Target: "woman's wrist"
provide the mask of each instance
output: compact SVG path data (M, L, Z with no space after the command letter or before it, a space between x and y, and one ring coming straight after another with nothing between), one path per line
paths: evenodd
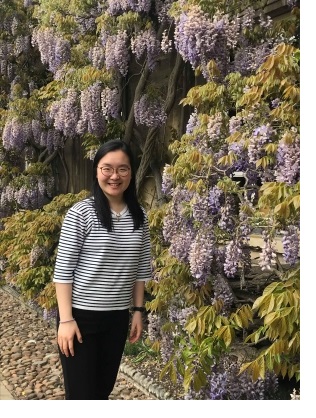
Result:
M75 321L75 318L72 318L72 319L61 321L59 321L59 324L63 324Z
M132 308L131 306L131 311L134 312L138 312L136 311L141 312L145 312L145 307L141 306L133 306Z

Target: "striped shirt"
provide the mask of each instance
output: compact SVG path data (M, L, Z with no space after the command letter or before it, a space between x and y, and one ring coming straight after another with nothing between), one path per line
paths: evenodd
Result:
M146 281L151 279L151 262L149 229L147 216L144 210L145 216L144 224L138 230L134 230L133 219L127 207L123 212L118 220L112 213L114 226L113 231L109 232L100 222L95 211L93 200L89 198L75 204L69 209L64 219L61 231L54 273L53 281L57 283L72 283L72 306L81 309L100 311L129 309L131 303L133 288L135 281Z

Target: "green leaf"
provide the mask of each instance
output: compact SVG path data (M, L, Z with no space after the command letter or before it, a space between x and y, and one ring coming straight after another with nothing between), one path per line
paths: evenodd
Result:
M187 324L185 328L189 334L192 334L195 330L197 326L197 320L195 319L191 319Z

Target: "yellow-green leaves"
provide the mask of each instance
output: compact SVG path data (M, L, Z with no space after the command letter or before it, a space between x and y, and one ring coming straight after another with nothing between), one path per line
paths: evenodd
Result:
M110 82L112 78L110 73L103 69L101 70L89 65L77 69L68 72L65 77L65 85L71 85L75 88L79 90L83 90L87 88L96 82L102 82L106 85Z
M298 216L298 212L300 205L300 182L299 182L293 186L282 183L272 182L268 182L261 186L260 190L261 196L259 200L258 205L259 209L264 210L272 210L276 216L286 219L290 218L291 216L296 217Z
M218 84L212 81L202 86L199 86L191 88L188 93L186 97L180 101L180 104L186 105L190 105L198 108L202 106L201 111L206 104L209 108L212 104L212 112L213 114L219 111L223 110L224 100L224 95L227 88L222 84Z
M215 336L222 339L226 347L230 347L233 341L234 341L235 335L234 331L232 327L228 325L225 325L218 330L216 331Z
M258 357L251 362L245 363L241 368L241 372L248 369L252 374L254 380L259 376L264 379L265 369L273 370L277 374L281 374L284 378L287 374L289 378L295 376L299 379L299 375L300 319L300 303L299 282L300 268L291 270L284 274L283 281L272 283L266 287L262 295L253 303L253 309L263 320L264 325L248 336L245 341L250 341L257 343L260 339L270 341L266 346Z
M124 13L117 17L117 27L121 30L134 30L141 27L142 21L140 14L136 12L129 11L125 13Z
M39 301L42 307L49 309L56 305L55 295L50 285L56 255L55 250L56 250L63 218L68 208L81 199L88 196L89 192L83 191L76 195L72 194L60 195L42 209L19 212L3 220L4 229L0 231L0 257L6 261L6 267L2 273L4 278L12 279L17 286L28 299L40 295ZM32 249L39 248L44 249L45 256L32 262ZM41 169L40 165L33 168Z
M238 107L244 106L249 107L253 106L262 101L267 99L273 92L285 102L289 106L293 106L292 111L294 114L296 122L298 117L298 109L294 112L294 107L297 103L300 94L298 82L299 78L299 67L295 55L298 50L292 46L283 43L277 46L273 54L269 55L265 61L257 71L256 75L250 76L247 83L249 87L243 96L237 102ZM286 116L283 111L282 115ZM274 115L276 112L273 109Z

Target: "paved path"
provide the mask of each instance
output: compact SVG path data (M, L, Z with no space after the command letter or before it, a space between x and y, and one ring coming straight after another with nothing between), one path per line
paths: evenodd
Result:
M57 350L56 339L56 329L47 322L43 320L41 315L24 303L9 289L0 287L0 373L0 400L16 399L25 400L64 400L64 394L61 367ZM123 363L110 399L115 400L151 400L166 399L163 389L143 376L138 371Z
M0 401L3 400L14 400L14 398L10 392L8 391L7 387L3 384L2 379L2 375L0 378L1 379L0 384Z

